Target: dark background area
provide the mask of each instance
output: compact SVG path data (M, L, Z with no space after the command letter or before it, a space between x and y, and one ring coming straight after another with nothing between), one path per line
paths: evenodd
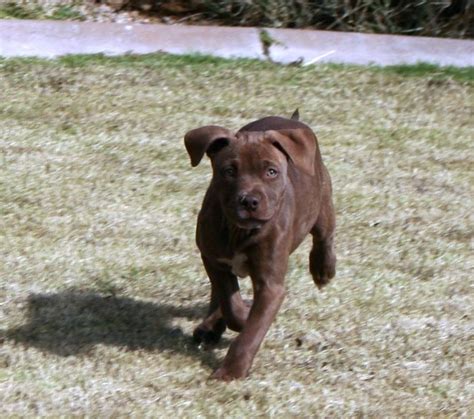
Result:
M474 2L470 0L295 0L188 0L72 0L58 1L36 0L20 0L14 1L0 0L0 18L41 19L107 21L124 23L132 21L147 23L174 23L291 28L306 28L328 30L460 38L474 38Z
M227 0L209 1L203 0L181 1L122 0L109 2L119 8L137 9L147 13L180 18L187 17L190 22L204 20L232 26L259 26L293 28L305 28L376 33L407 34L431 36L442 36L462 38L472 38L474 34L474 11L472 3L468 0L436 1L378 0L259 0L254 1L236 0Z

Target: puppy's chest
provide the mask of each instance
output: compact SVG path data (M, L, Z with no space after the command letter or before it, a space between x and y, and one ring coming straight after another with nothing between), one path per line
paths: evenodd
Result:
M244 253L236 253L231 259L227 258L222 258L216 259L221 263L225 264L231 267L232 273L237 276L243 278L249 275L248 258Z

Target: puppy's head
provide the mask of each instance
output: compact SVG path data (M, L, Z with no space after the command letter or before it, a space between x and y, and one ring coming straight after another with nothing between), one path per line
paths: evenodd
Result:
M188 132L185 137L185 145L191 159L192 166L198 165L205 153L212 160L213 176L212 182L219 194L218 198L224 213L229 221L240 228L247 229L259 228L271 219L279 208L288 185L288 167L292 165L309 175L314 175L314 165L316 144L314 134L308 129L272 130L234 133L220 126L206 126Z

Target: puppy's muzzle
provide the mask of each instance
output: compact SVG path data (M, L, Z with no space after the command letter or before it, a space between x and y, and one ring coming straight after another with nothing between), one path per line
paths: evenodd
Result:
M238 198L238 202L239 206L247 211L251 212L255 212L258 208L260 203L260 201L258 197L254 195L243 193L245 194L240 194Z

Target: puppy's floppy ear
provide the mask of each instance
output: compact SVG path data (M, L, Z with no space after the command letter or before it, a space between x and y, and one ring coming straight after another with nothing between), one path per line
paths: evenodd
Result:
M297 167L309 175L315 175L315 162L317 146L315 134L309 129L289 129L287 130L274 130L266 131L265 135L268 140L285 154L294 164Z
M184 140L186 149L191 159L191 164L193 167L197 166L206 152L210 155L217 152L223 147L229 144L230 139L234 137L233 133L228 129L218 126L211 126L202 127L189 131L185 136Z

